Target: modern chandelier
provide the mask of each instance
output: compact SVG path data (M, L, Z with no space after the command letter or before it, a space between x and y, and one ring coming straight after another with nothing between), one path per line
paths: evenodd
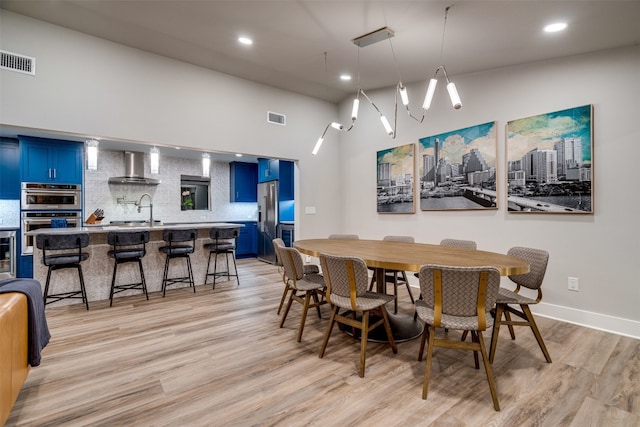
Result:
M449 78L444 65L439 65L429 82L422 107L422 112L419 118L413 115L409 108L409 99L406 87L398 74L399 81L396 87L394 105L394 126L392 127L389 121L378 107L360 87L360 71L359 58L360 48L373 44L386 39L390 45L396 65L396 69L399 69L391 41L394 33L389 27L384 27L356 38L351 41L358 46L358 68L357 89L352 109L350 126L346 128L342 124L335 122L328 124L312 150L313 155L317 154L324 140L327 131L331 128L340 131L349 132L354 126L358 116L360 100L360 95L372 105L379 115L382 124L386 132L394 140L396 136L398 100L398 95L409 116L422 124L426 113L430 108L437 84L438 74L441 70L447 82L447 89L454 109L460 109L462 104L455 85ZM447 6L445 10L440 56L441 62L443 53L445 32L448 12L451 6Z

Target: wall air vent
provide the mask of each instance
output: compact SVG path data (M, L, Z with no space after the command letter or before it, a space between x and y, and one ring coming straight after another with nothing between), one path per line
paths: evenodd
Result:
M269 111L268 110L267 121L270 123L276 124L284 126L286 125L286 115L277 113Z
M0 49L0 69L4 69L18 72L33 75L35 76L35 58L30 57L9 52Z

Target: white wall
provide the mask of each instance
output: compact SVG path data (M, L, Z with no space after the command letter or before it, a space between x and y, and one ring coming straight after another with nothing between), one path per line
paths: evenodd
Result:
M297 238L325 236L339 228L342 221L334 199L339 192L337 144L328 143L320 156L312 156L310 152L324 126L335 119L337 105L218 73L120 45L9 12L0 10L0 48L36 58L36 77L8 71L0 71L0 124L169 146L179 145L199 149L243 153L295 160L300 174L296 189L298 210L304 212L304 206L316 206L317 215L297 215ZM266 124L267 110L286 114L287 126Z
M637 169L634 165L640 157L639 103L640 95L640 47L636 46L462 76L452 76L462 97L463 109L456 111L452 109L442 82L424 124L411 121L403 110L399 111L398 137L394 140L387 137L373 108L362 102L358 122L352 132L341 135L340 145L344 230L368 238L380 238L387 234L411 234L420 242L436 243L446 237L476 240L480 249L503 252L516 245L544 248L550 252L550 260L544 286L544 303L536 311L555 317L640 337L640 280L635 269L640 263L640 228L636 220L640 211L640 199L634 193ZM487 211L420 211L418 205L416 214L376 214L376 151L414 142L419 138L497 120L500 209ZM593 215L528 214L507 213L505 205L505 127L508 120L585 105L594 104L594 141L593 168L594 188ZM393 117L393 88L369 93L371 97L388 117ZM408 85L413 109L420 109L426 83ZM580 278L580 291L576 293L567 290L567 276ZM350 116L351 100L345 100L341 105L339 121Z

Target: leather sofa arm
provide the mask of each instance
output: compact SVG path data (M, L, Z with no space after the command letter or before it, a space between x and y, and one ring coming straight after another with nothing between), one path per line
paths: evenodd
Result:
M23 384L29 374L28 355L28 316L27 297L21 293L0 294L0 425L4 425L15 402Z

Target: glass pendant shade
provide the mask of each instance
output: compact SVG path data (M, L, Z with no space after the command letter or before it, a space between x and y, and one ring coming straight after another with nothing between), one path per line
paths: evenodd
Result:
M317 154L323 142L324 141L322 137L321 137L317 140L316 144L313 149L312 154L315 155Z
M462 105L461 106L461 101L459 96L455 85L452 81L447 84L447 89L449 93L450 99L455 110L456 109L460 109Z
M87 152L87 170L97 170L97 165L98 149L99 141L95 140L96 139L86 140Z
M154 146L150 151L150 173L153 174L158 174L159 172L159 150Z
M210 157L208 153L204 153L202 156L202 176L205 177L209 177L210 173Z

